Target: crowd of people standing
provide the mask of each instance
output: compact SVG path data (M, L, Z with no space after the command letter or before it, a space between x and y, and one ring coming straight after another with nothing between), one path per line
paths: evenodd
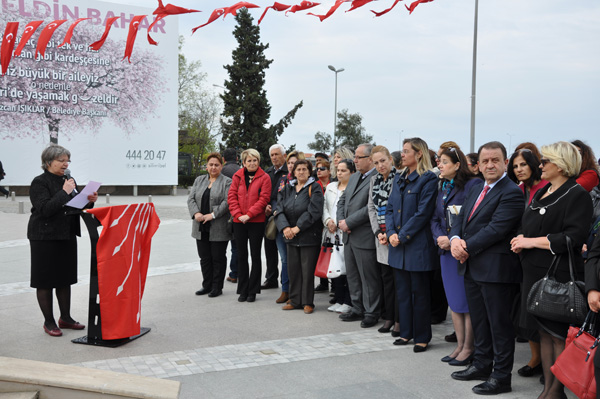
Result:
M237 283L238 302L254 302L261 290L282 287L277 301L286 310L302 309L306 315L315 311L314 292L328 290L328 280L323 278L315 288L315 270L321 246L327 237L338 239L343 247L345 274L331 280L333 295L329 309L345 322L359 321L362 328L371 328L383 320L379 333L391 333L397 346L414 342L414 353L427 351L430 341L433 309L449 305L455 333L456 347L441 361L467 368L450 374L455 380L483 380L472 389L476 394L493 395L510 391L516 336L530 343L531 360L517 372L525 377L543 373L544 388L539 398L565 398L563 385L549 371L564 346L569 323L535 317L527 311L526 297L534 282L543 277L555 256L559 256L556 279L569 282L569 250L580 280L585 279L592 311L600 309L598 266L600 241L590 239L594 210L589 192L599 185L599 170L592 150L583 141L561 142L541 147L541 152L533 143L521 143L510 157L501 142L484 143L475 154L464 154L455 142L444 142L436 153L420 138L405 139L400 153L366 143L351 149L343 147L335 150L331 164L326 154L318 154L315 166L299 151L287 153L282 145L273 145L269 151L272 166L263 171L259 152L249 148L241 153L242 167L237 170L235 150L207 155L207 174L197 178L187 199L203 275L202 287L196 295L221 296L226 272L226 246L232 241L231 272L226 280ZM263 242L266 261L265 282L261 285L262 268L261 249ZM586 243L591 247L586 265L582 256ZM441 269L442 290L434 283ZM224 170L229 165L229 177Z

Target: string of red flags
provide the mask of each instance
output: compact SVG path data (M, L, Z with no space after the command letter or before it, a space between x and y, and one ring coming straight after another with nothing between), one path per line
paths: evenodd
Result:
M39 20L27 23L23 31L19 42L15 49L19 26L19 22L8 22L4 32L0 55L1 76L6 74L12 58L20 56L24 48L44 21ZM154 19L147 28L147 40L152 45L159 44L149 34L158 22L169 16L201 12L200 10L190 9L170 4L164 5L163 0L158 0L158 6L153 12ZM240 8L261 8L257 5L243 0L228 7L214 9L206 22L192 29L192 33L212 23L222 16L224 20L228 14L235 16ZM268 10L272 9L278 12L292 13L308 10L321 4L312 1L302 0L299 4L291 5L274 2L272 6L266 6L259 19L258 24L262 22ZM44 57L47 46L55 32L66 20L56 20L47 24L41 32L37 40L35 56ZM139 26L146 15L135 15L130 22L123 59L127 59L130 63ZM324 14L306 13L310 15L318 17L321 22L330 17L345 3L351 3L349 8L346 12L352 11L375 0L336 0L333 6ZM88 46L91 50L98 51L102 48L109 35L113 25L120 17L110 17L106 19L104 32L100 38ZM92 18L79 18L71 23L62 42L58 47L70 44L77 25ZM431 2L434 0L415 0L406 8L411 15L419 4ZM389 12L402 0L394 0L392 6L380 12L371 10L377 18Z
M279 12L284 11L290 8L291 6L276 2L272 5L274 6L269 6L265 8L265 9L258 21L259 26L261 22L265 15L269 9L274 9L274 10Z
M1 72L3 76L6 72L11 59L15 43L18 30L19 22L9 22L6 26L1 47L0 54Z

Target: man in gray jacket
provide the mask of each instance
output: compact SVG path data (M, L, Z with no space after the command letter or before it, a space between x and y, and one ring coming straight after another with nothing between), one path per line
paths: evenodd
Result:
M339 316L344 321L353 321L362 320L361 327L366 328L374 326L377 322L379 317L380 292L378 268L376 266L376 253L374 236L370 223L367 204L368 200L370 178L376 172L370 157L373 146L369 144L361 144L356 148L354 161L356 165L357 172L351 176L346 189L338 202L337 211L338 226L343 232L344 253L348 283L353 308L351 312Z

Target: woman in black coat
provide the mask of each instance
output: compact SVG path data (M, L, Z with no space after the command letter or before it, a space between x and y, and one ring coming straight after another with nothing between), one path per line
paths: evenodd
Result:
M523 276L523 293L529 293L534 283L544 277L555 255L568 253L567 236L571 239L574 256L574 267L577 275L583 278L583 259L581 255L581 248L587 237L592 215L592 204L590 196L575 180L581 166L581 157L575 146L565 141L542 147L541 169L542 173L541 178L549 182L545 187L539 189L522 216L522 233L511 240L511 248L516 253L520 253ZM569 324L536 317L527 317L527 294L522 296L522 305L520 324L522 328L537 329L540 336L541 360L545 383L541 398L553 398L564 397L563 385L555 378L550 369L564 348ZM568 256L562 256L556 270L556 279L560 282L570 281Z
M30 188L30 199L33 205L32 212L28 225L27 236L30 241L31 255L31 287L36 289L38 302L44 317L44 331L51 336L62 336L61 328L83 330L85 326L75 321L70 314L71 285L77 283L77 247L76 236L80 236L79 210L65 206L75 195L76 182L65 174L70 162L70 151L58 145L51 145L42 152L41 159L44 173L33 179ZM54 319L52 293L55 288L60 311L58 325ZM98 193L88 196L88 208L92 208L98 197Z
M294 164L291 174L293 178L279 193L275 213L275 219L277 227L283 234L287 245L287 252L289 283L289 303L283 306L283 310L304 308L304 313L309 314L314 311L314 274L320 247L323 226L321 220L324 202L323 193L319 184L312 176L312 164L305 160L299 160Z

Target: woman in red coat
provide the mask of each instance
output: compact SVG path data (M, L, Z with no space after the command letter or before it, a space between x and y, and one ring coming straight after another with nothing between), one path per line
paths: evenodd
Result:
M241 156L243 167L234 174L228 195L228 203L230 212L233 219L233 232L238 251L238 283L237 290L239 302L255 302L256 294L260 293L261 263L261 247L265 226L265 209L270 199L271 193L271 179L260 167L260 154L254 149L249 149L242 152ZM250 245L250 252L252 260L252 269L250 273L248 259L248 241Z

